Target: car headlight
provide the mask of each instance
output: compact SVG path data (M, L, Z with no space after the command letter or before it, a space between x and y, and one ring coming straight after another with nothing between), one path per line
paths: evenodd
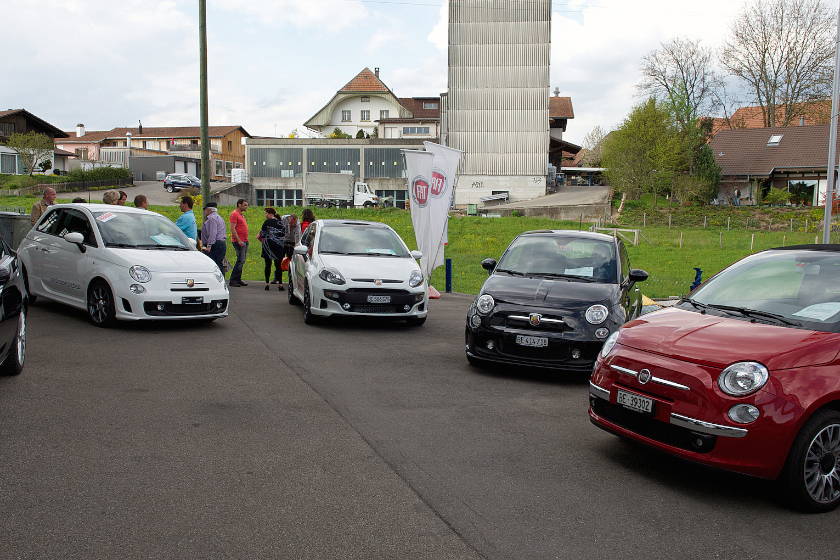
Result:
M718 384L721 390L728 395L735 396L744 396L752 393L758 390L765 385L769 377L769 373L766 367L759 363L755 362L739 362L729 366L723 370L718 379Z
M483 294L477 299L476 304L476 308L478 312L484 315L491 313L495 305L494 299L491 295L487 294Z
M413 288L418 286L422 284L424 279L421 270L415 270L411 272L409 280L409 285Z
M345 279L338 270L331 268L324 268L319 273L319 278L329 283L338 285L342 285L346 283Z
M219 270L218 265L216 269L214 272L214 276L217 281L221 283L225 282L224 281L224 276L220 269Z
M586 310L585 315L586 320L591 324L598 324L602 323L607 319L609 312L605 306L600 304L596 304L591 306Z
M617 339L619 335L619 331L616 331L609 336L605 341L603 345L600 353L602 358L606 358L616 344Z
M152 277L151 272L146 268L142 266L136 265L129 268L129 275L136 281L141 283L145 283L151 281Z

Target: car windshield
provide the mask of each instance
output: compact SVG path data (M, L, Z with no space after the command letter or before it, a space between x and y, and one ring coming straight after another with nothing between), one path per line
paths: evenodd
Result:
M319 252L323 254L338 254L395 257L405 257L410 255L400 238L391 230L384 227L350 224L330 225L322 228L319 244Z
M715 276L693 293L681 307L693 310L743 318L748 320L828 332L840 332L840 254L835 252L791 249L766 251L743 259Z
M187 238L179 228L166 217L151 213L118 212L100 211L93 214L104 242L108 247L129 248L188 250L193 248Z
M606 283L616 283L616 262L614 244L608 241L562 235L522 235L513 241L503 255L496 268L496 272L505 272L516 275L537 275L566 277L583 281Z

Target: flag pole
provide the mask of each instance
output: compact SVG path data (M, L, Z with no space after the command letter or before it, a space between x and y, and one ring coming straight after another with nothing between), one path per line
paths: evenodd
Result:
M830 242L832 207L835 184L835 168L837 137L838 113L838 90L840 90L840 9L838 10L837 31L835 45L835 66L832 93L832 107L830 123L829 149L824 220L823 244L829 244Z

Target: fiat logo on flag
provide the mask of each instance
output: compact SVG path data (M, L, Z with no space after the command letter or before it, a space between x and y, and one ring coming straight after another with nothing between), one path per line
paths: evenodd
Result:
M429 189L429 184L425 177L417 176L412 180L411 191L414 199L419 206L423 207L428 203Z
M446 177L441 169L435 168L432 173L431 190L430 188L432 197L437 198L442 196L446 183Z

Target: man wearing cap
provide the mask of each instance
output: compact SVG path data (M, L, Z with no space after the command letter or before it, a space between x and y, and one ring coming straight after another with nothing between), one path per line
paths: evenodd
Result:
M35 203L32 208L30 218L33 227L40 217L46 210L50 206L55 204L56 192L53 188L46 187L43 194L43 198Z
M209 202L204 207L205 219L201 231L201 240L209 257L216 263L220 270L224 273L223 262L226 252L226 227L223 218L218 214L216 202Z

